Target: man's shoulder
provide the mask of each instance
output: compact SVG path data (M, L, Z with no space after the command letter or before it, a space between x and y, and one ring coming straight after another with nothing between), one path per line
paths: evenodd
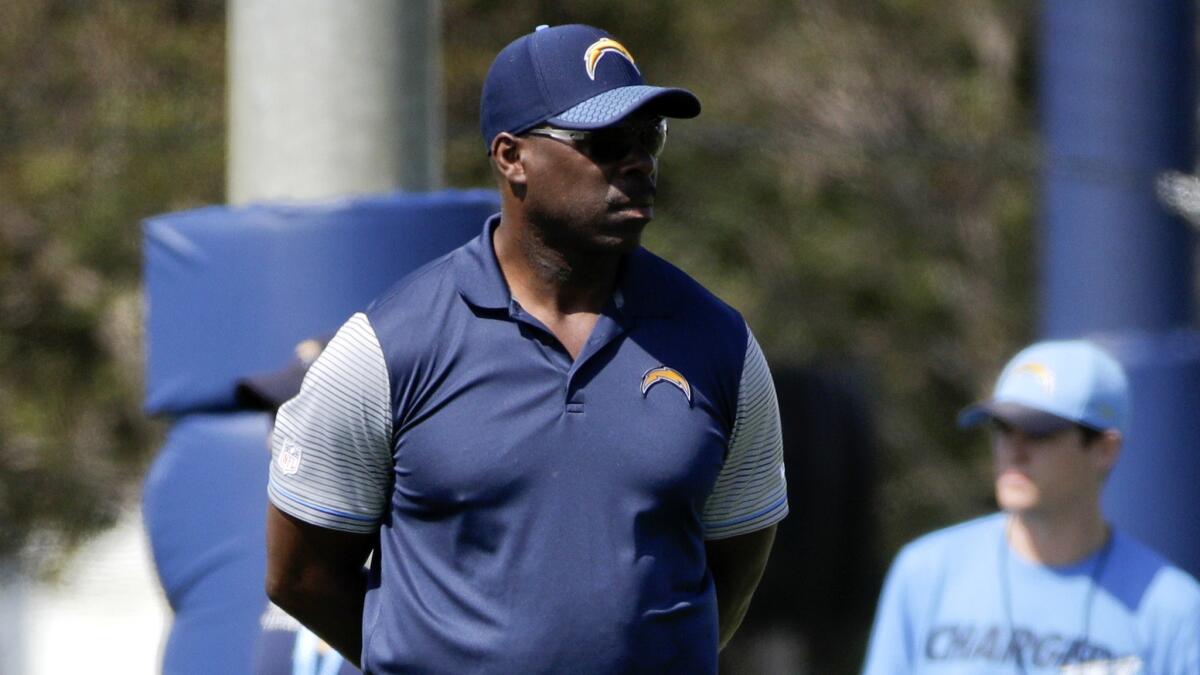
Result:
M438 336L450 328L455 316L452 308L459 297L459 288L456 279L456 256L460 255L461 248L432 261L404 276L370 304L364 313L388 364L397 359L416 357L438 344Z
M1194 623L1200 622L1200 583L1193 577L1185 571L1169 563L1160 570L1155 579L1155 593L1157 601L1171 610L1172 614L1181 619L1188 619Z
M727 322L740 328L744 325L744 320L738 311L677 266L644 248L640 248L633 255L632 261L635 278L632 285L638 294L640 303L652 309L667 310L674 316L709 321Z
M903 547L898 557L913 567L934 569L940 561L958 558L968 554L984 550L994 551L998 536L1002 536L1004 515L1000 513L994 513L962 522L921 535Z
M1200 620L1200 583L1187 572L1175 565L1155 550L1133 537L1118 531L1115 535L1114 566L1120 572L1117 576L1123 584L1122 588L1112 589L1132 606L1138 606L1147 611L1162 612L1182 620L1189 619L1194 622Z
M379 296L368 306L367 315L373 317L383 312L394 311L402 311L408 308L428 308L431 301L445 294L449 290L454 290L453 277L453 259L460 252L459 248L431 261L402 277Z
M995 557L999 540L1003 533L1003 519L998 513L960 523L927 533L912 540L900 549L890 567L888 575L890 588L903 590L904 594L913 597L938 595L947 584L956 579L973 579L986 572L986 567Z

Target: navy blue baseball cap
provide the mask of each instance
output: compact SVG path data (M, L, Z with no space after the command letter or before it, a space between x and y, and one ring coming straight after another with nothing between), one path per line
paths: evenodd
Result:
M591 130L616 124L635 111L651 105L657 115L676 118L691 118L700 114L700 103L694 94L684 89L659 87L647 85L630 52L605 31L587 25L574 24L552 27L540 26L533 32L515 40L503 49L492 63L484 83L481 100L481 131L487 147L500 132L519 134L545 123L564 129Z

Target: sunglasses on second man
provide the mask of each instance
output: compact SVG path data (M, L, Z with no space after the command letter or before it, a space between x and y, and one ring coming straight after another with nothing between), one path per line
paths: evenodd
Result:
M638 145L657 160L665 145L667 130L667 119L660 117L633 123L621 124L594 130L573 130L544 126L528 130L525 134L546 137L568 143L597 163L613 163L625 158Z

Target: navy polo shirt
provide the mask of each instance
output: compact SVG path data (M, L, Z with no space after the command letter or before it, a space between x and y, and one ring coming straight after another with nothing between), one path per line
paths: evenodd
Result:
M704 549L704 539L748 533L779 521L787 510L777 409L765 362L741 316L672 266L641 248L626 257L618 286L578 357L573 360L548 330L512 298L491 247L498 216L489 220L479 238L414 273L346 324L312 368L299 396L281 409L274 439L270 495L276 507L313 524L355 532L379 532L363 620L363 669L371 672L490 673L707 673L716 671L717 609Z

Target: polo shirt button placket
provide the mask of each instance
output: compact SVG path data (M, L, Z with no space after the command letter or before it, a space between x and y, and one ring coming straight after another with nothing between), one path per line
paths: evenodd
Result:
M573 388L568 379L567 392L566 413L584 413L585 392L583 388Z
M519 325L522 333L526 338L535 343L537 347L555 367L569 374L573 365L571 357L550 330L535 317L525 311L513 297L509 304L509 318Z

